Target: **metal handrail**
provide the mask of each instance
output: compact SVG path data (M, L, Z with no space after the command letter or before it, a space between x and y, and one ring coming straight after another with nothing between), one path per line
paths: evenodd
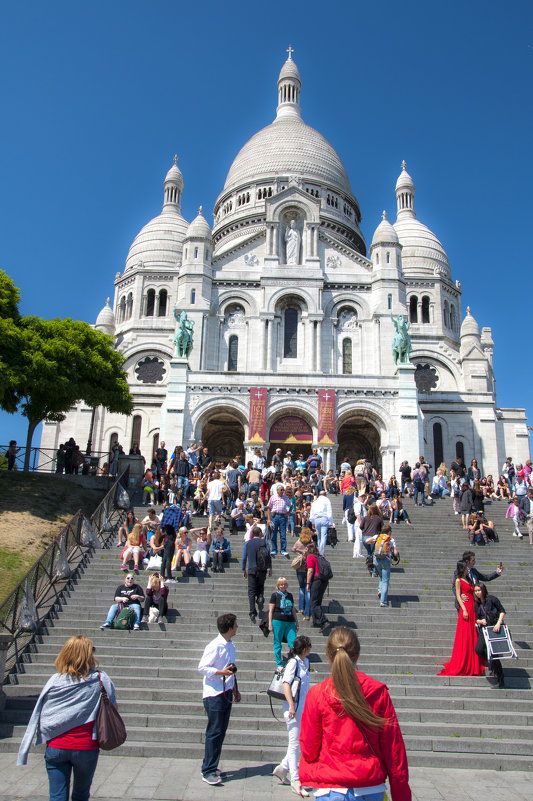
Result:
M56 459L57 449L34 447L30 447L29 472L39 472L56 473ZM101 452L92 450L89 456L82 452L83 457L90 461L93 466L96 462L100 464L102 460L110 462L110 455L108 451ZM21 446L15 458L15 464L17 471L22 471L24 467L26 448ZM6 464L4 467L0 463L0 469L7 469L7 452L9 445L0 445L0 459L5 460ZM89 469L89 474L95 474L90 472L94 469L92 465Z
M13 641L7 651L5 675L14 678L14 671L20 667L24 653L36 636L43 621L52 614L63 592L75 576L78 569L85 564L93 548L92 544L85 545L82 540L83 513L80 509L55 538L0 606L0 633L12 635ZM89 519L99 541L104 545L115 532L124 519L126 511L116 503L120 487L128 490L129 476L129 465L113 485ZM21 629L21 618L22 606L26 585L31 592L37 613L37 624L35 632ZM57 575L58 562L62 539L65 549L71 575L67 578L62 578Z

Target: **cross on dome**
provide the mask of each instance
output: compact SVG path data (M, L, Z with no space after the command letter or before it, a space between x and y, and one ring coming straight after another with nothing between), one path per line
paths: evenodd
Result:
M386 221L387 219L387 214L386 210L383 210L382 213L382 220Z
M178 158L177 154L175 154L173 160L174 165L177 166L178 162Z
M292 54L294 51L294 50L290 44L286 51L288 54L288 60L292 60Z
M203 206L199 206L198 213L198 215L203 216Z
M403 171L406 171L406 161L404 160L402 160L401 167Z

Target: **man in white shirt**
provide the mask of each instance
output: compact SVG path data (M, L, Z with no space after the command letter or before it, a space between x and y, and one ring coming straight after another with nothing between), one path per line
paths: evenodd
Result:
M327 533L329 526L333 527L334 523L331 503L326 494L326 490L322 490L317 498L312 502L310 510L310 521L313 525L316 531L318 539L318 549L321 555L324 556L326 547Z
M209 526L212 527L214 516L222 514L222 496L223 490L228 487L225 482L220 479L220 474L216 471L213 475L213 479L207 484L207 495L209 518Z
M198 667L199 672L203 674L203 703L208 719L205 736L205 749L202 767L202 780L211 785L217 785L222 783L221 775L218 766L222 748L231 713L232 701L240 702L241 698L235 675L235 647L232 640L238 629L236 615L229 613L217 617L217 627L220 634L206 646Z

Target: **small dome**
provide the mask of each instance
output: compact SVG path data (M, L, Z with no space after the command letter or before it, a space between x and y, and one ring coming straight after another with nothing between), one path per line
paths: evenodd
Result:
M106 304L99 313L95 324L95 328L107 334L114 334L115 328L115 319L113 311L110 306L110 298L108 297L106 301Z
M399 244L399 238L394 228L388 220L387 217L386 211L383 211L382 216L382 220L376 229L374 233L371 246L374 246L380 244Z
M300 73L296 64L289 54L289 57L283 65L279 74L278 82L284 79L289 78L296 79L301 83Z
M469 336L474 336L479 339L480 337L480 331L478 323L472 315L469 307L467 306L466 315L461 326L460 335L462 339Z
M176 154L174 157L173 164L167 173L165 180L165 184L170 183L179 186L183 189L183 176L180 170L177 165L178 163L178 157Z
M415 189L413 180L409 174L406 169L406 163L404 160L402 163L402 171L399 176L397 180L395 188L397 192L400 189L409 189L414 192Z
M182 243L187 231L188 223L174 207L165 207L162 213L146 224L135 238L130 248L126 262L126 270L131 269L139 265L151 267L160 267L164 268L173 267L181 260L182 248Z
M187 230L186 237L188 239L194 238L195 239L204 239L211 240L212 236L211 229L203 215L203 208L200 206L197 217L192 221Z

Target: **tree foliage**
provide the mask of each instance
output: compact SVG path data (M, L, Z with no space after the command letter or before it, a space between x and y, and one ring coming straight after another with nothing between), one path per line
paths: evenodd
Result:
M130 415L133 405L123 366L123 356L114 349L112 337L93 329L87 323L70 319L45 320L36 316L20 317L18 313L18 291L6 274L0 274L0 314L7 314L0 321L16 340L15 345L4 353L5 365L0 360L0 406L11 413L18 408L28 420L28 431L26 455L28 461L34 429L42 421L62 421L68 410L82 400L90 406L103 406L111 412Z
M21 342L19 325L20 317L18 306L20 292L6 273L0 270L0 407L9 412L14 412L17 407L17 400L15 391L17 375L16 370L16 364Z

